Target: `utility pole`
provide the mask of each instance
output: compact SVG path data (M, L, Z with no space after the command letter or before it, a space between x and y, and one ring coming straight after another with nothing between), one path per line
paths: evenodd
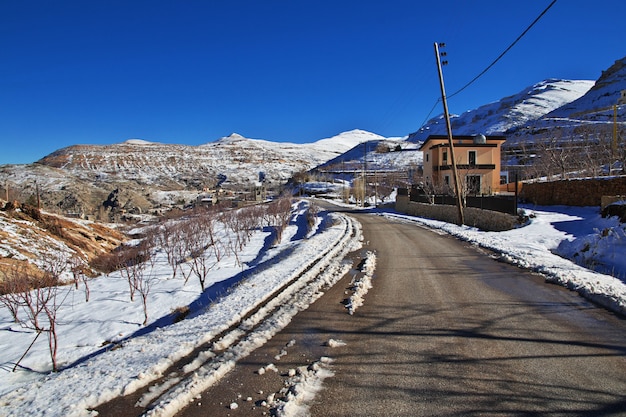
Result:
M460 184L457 171L453 140L452 132L448 109L443 76L441 56L439 50L439 44L435 41L434 46L439 78L445 119L449 146L452 163L452 167L455 191L457 199L458 217L458 225L465 225L462 198ZM445 44L441 42L441 47L445 47ZM447 60L442 63L447 65ZM442 55L445 56L445 51Z
M35 181L36 195L37 209L39 210L41 209L40 194L39 190L39 186L37 182L38 181Z
M612 156L614 159L617 154L617 105L613 105L613 130L612 151Z
M365 207L365 203L367 188L367 160L366 162L367 154L367 141L365 141L364 144L364 148L363 169L363 192L362 207Z

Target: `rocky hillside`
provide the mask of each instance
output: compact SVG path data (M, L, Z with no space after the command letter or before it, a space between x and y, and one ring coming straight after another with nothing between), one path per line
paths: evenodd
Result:
M0 281L17 268L28 268L36 273L34 268L45 269L60 261L64 264L71 258L75 256L86 265L97 257L114 249L127 239L122 233L103 224L67 218L38 210L31 206L18 206L0 199ZM66 277L70 271L65 271Z
M591 89L577 99L554 110L535 120L530 121L509 133L507 140L507 145L512 148L521 142L534 142L549 136L558 138L573 139L588 137L612 136L615 121L614 114L614 105L617 112L617 128L623 137L626 127L626 105L619 103L621 91L626 90L626 57L617 61L610 67L602 73Z
M619 102L621 91L626 89L626 57L616 61L613 65L603 72L591 88L583 95L577 99L547 114L544 118L561 118L584 119L586 115L592 114L599 111L609 109Z
M331 159L352 148L360 142L383 138L378 135L360 130L354 130L309 144L282 143L246 138L235 134L198 146L155 143L135 139L113 145L74 145L56 151L33 164L0 166L0 190L9 185L10 200L31 200L38 195L44 208L64 214L81 215L92 215L102 219L112 218L108 212L113 207L119 212L137 214L165 207L192 203L206 189L213 189L218 185L227 190L250 191L261 179L270 188L285 184L295 173L308 170Z
M570 103L584 95L594 85L594 81L582 80L569 80L549 79L531 86L516 94L504 98L496 102L483 105L476 109L467 111L459 115L450 115L453 134L464 135L484 134L489 135L504 135L539 119L552 111ZM423 141L431 134L446 134L445 118L441 115L430 120L416 132L410 135L409 140L414 142Z

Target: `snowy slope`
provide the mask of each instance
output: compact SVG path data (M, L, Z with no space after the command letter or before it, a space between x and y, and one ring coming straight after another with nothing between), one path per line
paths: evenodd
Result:
M349 150L321 165L317 167L320 170L348 171L355 170L362 170L365 161L367 165L367 169L379 171L383 170L403 171L422 164L423 155L418 150L419 144L407 141L407 138L397 139L374 138L375 139L360 143Z
M451 115L451 122L453 133L460 135L471 135L481 133L487 135L499 135L538 119L556 109L581 97L594 85L594 81L582 80L569 80L549 79L531 86L516 94L504 98L496 102L486 104L476 109L467 111L460 115ZM446 134L445 120L442 115L430 120L418 131L409 136L411 141L424 141L430 134Z
M371 141L386 139L379 135L362 130L356 129L350 131L344 132L330 138L322 139L306 146L315 149L332 149L342 154L348 151L361 143Z
M626 91L626 57L617 61L601 75L590 90L580 97L556 109L536 120L528 122L521 128L513 132L507 139L507 145L511 146L519 142L528 142L536 140L551 134L552 131L559 130L553 136L574 139L582 135L591 134L601 135L605 132L613 130L614 118L614 105L617 112L618 130L626 129L626 105L618 103L622 89Z
M615 62L612 66L605 70L592 88L582 96L563 106L547 114L545 118L571 118L584 117L585 113L589 113L611 107L617 103L620 97L621 91L626 89L626 57Z

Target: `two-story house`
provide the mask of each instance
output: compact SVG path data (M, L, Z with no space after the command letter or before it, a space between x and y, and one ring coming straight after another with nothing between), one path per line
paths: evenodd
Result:
M477 135L473 136L453 136L453 143L459 180L467 194L493 194L499 192L501 161L501 146L506 140L504 136L492 136ZM453 188L453 174L448 137L444 135L430 135L419 149L423 152L423 171L425 180L436 186L448 185Z

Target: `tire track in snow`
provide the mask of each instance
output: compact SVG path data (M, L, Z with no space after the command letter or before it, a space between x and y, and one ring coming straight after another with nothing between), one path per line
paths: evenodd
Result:
M339 216L344 223L344 233L337 242L314 260L301 272L260 305L237 326L226 332L219 340L215 342L210 350L201 352L199 359L190 363L185 370L188 375L184 377L173 375L174 383L169 382L170 378L160 382L159 387L154 388L140 400L139 405L150 404L144 415L162 417L174 415L203 391L218 381L236 366L237 361L247 356L285 327L298 312L305 309L323 294L324 287L331 286L344 276L352 266L343 261L344 257L356 248L354 242L361 239L360 225L352 218L345 216Z

